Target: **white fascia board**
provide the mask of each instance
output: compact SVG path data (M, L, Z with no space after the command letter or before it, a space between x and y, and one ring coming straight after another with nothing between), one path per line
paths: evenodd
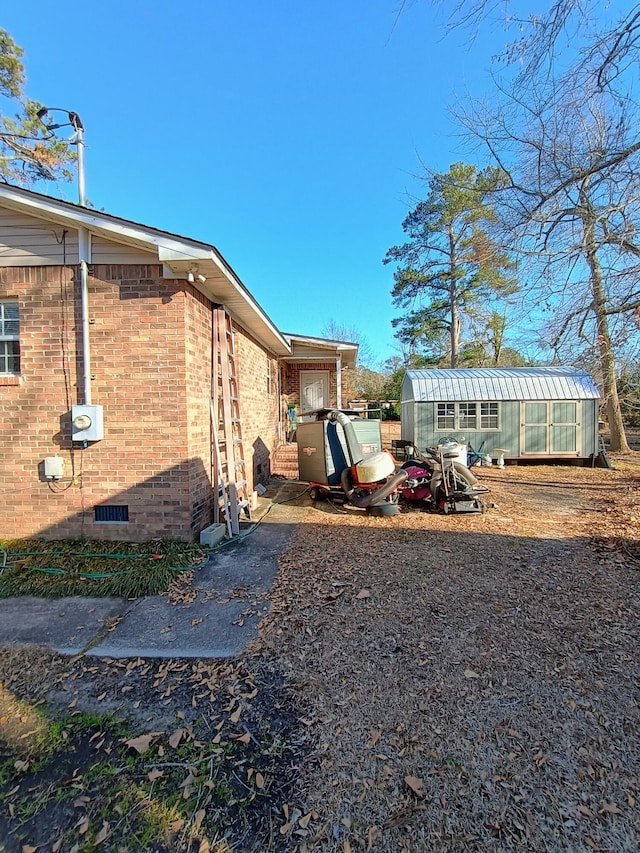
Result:
M176 254L184 253L184 257L198 259L212 256L211 248L199 242L186 239L104 213L9 185L0 184L0 204L12 209L40 219L52 220L73 228L85 228L93 233L135 246L154 246Z
M131 246L149 249L154 246L157 250L159 262L163 264L163 276L170 278L186 278L192 264L206 277L225 282L230 289L230 300L246 306L246 310L235 310L238 318L250 331L254 331L278 355L288 355L291 351L290 345L257 303L216 249L209 245L170 234L71 203L61 201L6 184L0 184L0 203L11 209L42 219L54 221L72 228L85 228L91 233ZM205 295L210 296L205 284L199 287Z

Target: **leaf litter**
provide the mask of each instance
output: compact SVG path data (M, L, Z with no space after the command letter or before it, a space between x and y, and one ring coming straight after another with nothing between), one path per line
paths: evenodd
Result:
M637 802L640 773L637 643L640 466L635 458L622 460L615 471L543 466L481 470L497 506L484 516L439 516L410 507L394 518L370 518L357 511L336 511L329 505L311 510L282 561L269 615L263 620L260 636L241 659L217 661L65 658L45 652L6 649L0 659L0 679L15 701L46 704L47 714L97 714L127 721L129 734L116 737L102 721L86 732L87 766L81 744L70 736L72 766L65 769L73 817L45 839L24 834L32 824L21 822L23 843L48 844L51 849L135 849L135 817L148 807L117 804L110 812L98 811L101 793L86 782L86 771L100 754L126 779L124 755L138 756L137 786L144 780L153 803L174 790L181 802L157 851L311 851L636 850L640 845ZM24 789L38 790L39 779L20 752L21 769L1 789L8 807L0 820L3 841L16 827ZM182 603L193 593L184 581L169 594ZM55 826L45 802L35 819L42 827ZM221 803L221 781L232 793Z

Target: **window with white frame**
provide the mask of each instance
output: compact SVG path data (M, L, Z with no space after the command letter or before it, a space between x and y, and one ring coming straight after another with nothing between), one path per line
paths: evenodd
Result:
M465 430L475 430L477 427L477 403L458 403L458 429Z
M436 429L440 431L462 431L495 430L499 429L499 402L446 402L437 404L436 413Z
M456 403L437 403L437 424L436 428L439 430L455 430Z
M19 327L18 304L17 300L0 300L0 374L19 374L20 368Z
M482 402L480 405L480 429L485 430L497 430L499 427L499 409L498 402Z

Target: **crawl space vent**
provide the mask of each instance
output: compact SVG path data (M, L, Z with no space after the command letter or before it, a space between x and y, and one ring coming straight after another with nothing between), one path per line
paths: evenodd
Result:
M129 522L128 505L103 505L94 507L95 522L110 523L120 523Z

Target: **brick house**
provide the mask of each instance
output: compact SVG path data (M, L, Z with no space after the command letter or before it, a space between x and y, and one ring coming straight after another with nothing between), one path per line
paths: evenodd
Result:
M0 538L39 536L50 538L82 537L135 541L159 537L193 539L213 521L216 445L212 422L214 377L213 316L222 306L232 331L248 490L268 481L275 452L287 435L287 408L312 399L334 407L341 404L345 371L354 367L358 346L280 333L215 247L15 187L0 184L0 454L5 508L0 523ZM84 433L76 416L88 413L90 425Z

